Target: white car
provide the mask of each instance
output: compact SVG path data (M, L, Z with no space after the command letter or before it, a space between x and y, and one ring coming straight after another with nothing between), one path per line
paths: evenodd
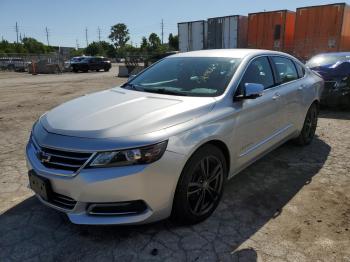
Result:
M279 52L243 49L198 51L176 54L157 62L122 86L84 96L65 103L44 114L34 125L26 151L28 163L30 185L41 202L53 208L66 212L72 222L78 224L136 224L152 222L170 217L185 224L197 223L209 217L216 208L221 198L226 181L267 153L290 139L302 145L310 144L314 136L317 124L318 107L323 86L323 80L292 56Z

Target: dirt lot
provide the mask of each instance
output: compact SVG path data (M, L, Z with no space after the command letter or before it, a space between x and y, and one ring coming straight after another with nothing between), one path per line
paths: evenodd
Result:
M133 261L146 260L171 261L350 261L350 113L323 112L320 119L316 138L312 145L302 148L287 144L274 151L231 180L227 185L223 200L218 209L210 219L198 225L190 227L180 227L166 221L150 225L131 227L97 227L72 225L64 215L40 204L27 187L27 172L25 164L24 149L33 122L43 113L53 107L74 97L115 86L126 80L115 77L116 73L113 69L110 73L99 73L31 76L27 74L13 73L0 73L0 261L73 261L77 260L92 261Z

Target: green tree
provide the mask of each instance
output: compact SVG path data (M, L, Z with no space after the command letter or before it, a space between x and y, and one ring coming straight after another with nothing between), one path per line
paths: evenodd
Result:
M47 47L42 43L33 38L29 37L26 37L22 39L24 50L25 48L28 53L46 53L50 51L51 51L51 49ZM20 45L18 44L13 44L16 45Z
M109 57L110 58L114 58L116 56L116 52L115 47L111 44L105 41L100 41L99 43L103 51L103 56Z
M93 42L91 43L86 47L85 52L87 55L95 56L98 55L102 55L103 51L102 48L98 42Z
M77 56L81 56L85 53L85 49L83 48L78 48L80 49L75 49L70 51L70 56L73 57Z
M170 32L168 40L169 48L173 50L178 50L179 46L179 42L178 35L173 36L172 32L171 34Z
M141 45L140 47L141 51L147 51L149 47L149 45L148 41L146 37L142 37Z
M129 30L128 30L126 25L122 23L119 23L111 27L111 32L109 36L109 37L114 44L116 48L120 48L125 46L125 45L129 40L130 39L129 34Z
M105 41L101 41L99 42L93 42L88 45L85 50L85 53L88 55L95 56L97 55L109 57L115 57L115 49L113 45Z
M156 33L151 33L148 38L149 44L151 51L154 51L158 49L161 45L161 41L159 37Z

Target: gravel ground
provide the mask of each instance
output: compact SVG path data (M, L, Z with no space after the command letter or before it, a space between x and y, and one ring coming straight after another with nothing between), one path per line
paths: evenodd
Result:
M14 73L0 73L0 261L114 261L138 261L142 260L173 261L350 261L350 112L322 112L317 131L317 137L311 145L303 148L287 143L260 160L228 182L222 202L215 213L203 223L189 227L176 226L167 220L150 225L127 227L105 227L79 226L71 224L65 215L40 204L27 187L27 172L25 164L24 149L32 124L42 113L63 102L83 94L105 89L123 83L125 79L116 78L115 69L108 73L99 73L32 76L28 74Z

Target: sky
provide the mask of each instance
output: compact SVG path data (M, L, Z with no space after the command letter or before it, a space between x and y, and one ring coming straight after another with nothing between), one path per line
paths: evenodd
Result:
M341 2L341 0L336 1L310 0L274 0L247 0L243 1L233 0L134 0L61 0L57 1L51 0L0 0L0 36L11 42L16 41L16 33L15 26L17 21L19 34L33 37L42 42L47 43L45 28L48 28L50 45L77 47L86 47L86 29L87 27L88 42L98 41L98 28L100 28L101 40L108 40L108 36L111 26L118 23L125 23L129 29L132 44L139 46L143 35L147 37L150 33L154 32L161 36L161 21L164 20L164 42L167 42L169 33L177 34L177 23L186 21L203 20L212 17L231 15L245 15L249 13L285 9L294 10L298 7L317 5Z

